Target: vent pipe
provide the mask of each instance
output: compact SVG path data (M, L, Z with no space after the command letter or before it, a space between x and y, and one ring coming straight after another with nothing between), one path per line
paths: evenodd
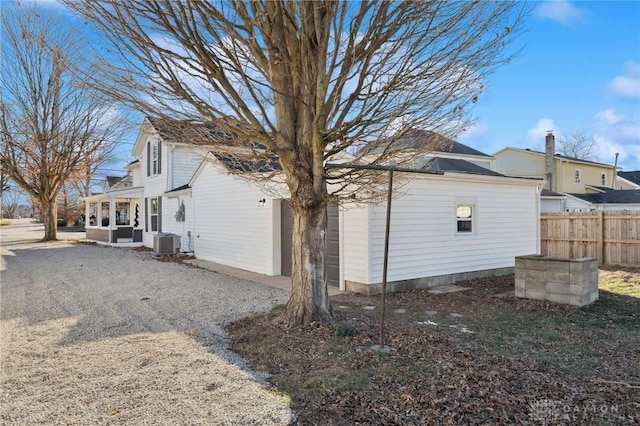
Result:
M614 165L613 176L611 185L611 189L616 189L615 187L617 179L617 168L619 153L615 153L615 160Z

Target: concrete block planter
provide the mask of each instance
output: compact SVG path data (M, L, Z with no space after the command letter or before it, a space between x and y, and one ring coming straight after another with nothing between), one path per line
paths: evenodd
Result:
M562 259L546 258L540 255L516 256L515 263L515 297L551 301L551 302L567 304L580 307L590 305L598 299L598 264L596 259L592 258L570 259Z

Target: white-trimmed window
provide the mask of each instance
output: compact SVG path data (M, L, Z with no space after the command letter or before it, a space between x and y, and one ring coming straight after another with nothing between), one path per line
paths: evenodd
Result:
M126 226L130 224L130 202L116 202L116 225Z
M576 184L580 184L581 182L581 173L580 169L575 169L574 176L574 183Z
M110 215L110 202L108 201L105 201L101 202L101 226L105 227L109 227Z
M602 186L606 186L607 185L606 180L606 173L602 173L601 176L601 184Z
M149 209L150 227L150 231L154 232L158 231L158 215L159 211L158 204L158 198L149 198Z
M158 174L158 148L159 148L158 144L152 144L152 174L154 175Z
M456 225L457 233L470 233L474 232L474 228L475 206L471 204L458 204L456 207Z
M153 176L161 174L162 158L162 144L159 142L147 141L147 176Z
M89 226L97 226L97 221L98 203L96 202L91 202L89 206L89 215L88 222Z

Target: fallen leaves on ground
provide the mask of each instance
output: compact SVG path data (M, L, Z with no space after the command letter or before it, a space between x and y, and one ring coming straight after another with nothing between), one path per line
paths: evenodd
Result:
M591 307L579 308L538 301L495 296L513 290L513 275L465 282L458 284L472 289L462 292L434 295L425 290L388 295L385 326L385 344L392 348L389 354L370 351L371 346L379 342L378 298L345 293L331 298L338 322L349 326L313 324L309 327L289 330L274 326L275 313L244 319L233 324L229 330L233 348L252 363L253 368L269 372L276 391L290 395L300 425L466 424L638 424L640 418L640 361L640 349L637 344L640 321L640 300L601 291L600 301ZM452 317L450 313L461 313L461 317ZM355 334L342 332L354 328Z

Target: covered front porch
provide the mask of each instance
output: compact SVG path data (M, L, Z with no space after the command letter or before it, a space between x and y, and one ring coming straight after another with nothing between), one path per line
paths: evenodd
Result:
M142 221L143 213L143 187L127 188L94 195L84 198L85 204L85 220L86 240L114 246L138 247L143 245L143 225Z

